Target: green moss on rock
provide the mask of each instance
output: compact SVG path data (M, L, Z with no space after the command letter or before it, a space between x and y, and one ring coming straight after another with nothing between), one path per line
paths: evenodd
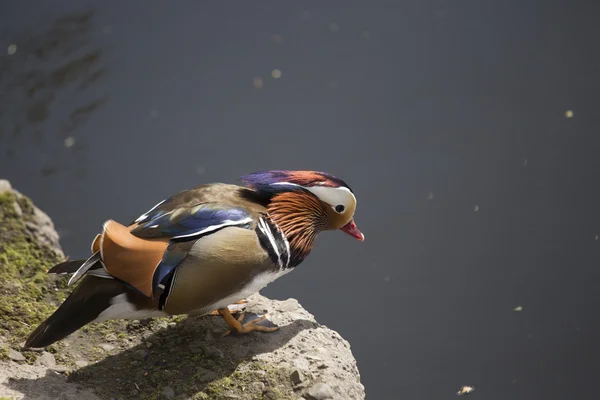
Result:
M0 335L7 337L10 345L14 346L26 339L29 333L53 311L58 303L66 297L66 278L53 278L47 275L47 270L61 260L57 254L46 246L37 242L28 232L23 219L27 215L33 213L33 207L28 199L22 197L18 200L12 192L5 192L0 195L0 280L3 284L0 288ZM21 214L15 206L16 202L19 206Z

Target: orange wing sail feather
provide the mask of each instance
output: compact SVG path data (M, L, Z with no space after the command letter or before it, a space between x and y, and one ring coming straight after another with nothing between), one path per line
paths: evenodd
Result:
M148 297L153 297L152 288L152 279L155 271L160 262L169 243L169 238L149 239L140 239L129 232L137 225L127 227L113 220L109 220L104 225L103 232L97 236L92 244L92 251L100 251L102 261L107 272L111 275L127 283Z

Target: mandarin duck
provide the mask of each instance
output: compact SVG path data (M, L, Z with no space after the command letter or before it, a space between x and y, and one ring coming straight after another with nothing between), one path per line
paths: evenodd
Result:
M210 314L222 316L229 329L226 333L273 332L279 327L258 325L265 316L242 325L243 313L236 319L228 306L239 303L271 282L293 270L309 255L317 235L322 231L339 229L362 242L365 238L354 222L356 199L351 188L342 180L324 172L274 170L257 172L242 177L243 186L221 183L207 184L183 191L159 203L127 226L110 219L105 222L101 233L96 236L91 246L91 256L86 260L65 261L49 269L50 274L71 274L69 285L81 280L79 284L54 313L34 330L26 341L25 348L39 348L48 346L90 323L116 319L141 319L185 314L199 316Z

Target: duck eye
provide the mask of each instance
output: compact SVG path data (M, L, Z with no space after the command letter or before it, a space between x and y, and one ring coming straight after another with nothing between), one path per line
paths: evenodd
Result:
M340 204L336 206L335 207L335 211L339 213L340 213L344 212L345 208L344 205Z

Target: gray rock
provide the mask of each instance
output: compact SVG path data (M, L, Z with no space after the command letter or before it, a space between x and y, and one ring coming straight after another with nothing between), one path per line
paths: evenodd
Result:
M263 382L257 381L258 382L254 382L249 385L251 391L259 393L262 393L265 389L265 385Z
M75 365L79 368L83 368L89 365L89 362L84 360L77 360L76 362L75 360Z
M56 361L54 355L48 352L43 352L37 359L35 362L35 365L41 365L50 368L52 368L56 366Z
M168 325L167 321L163 320L156 324L156 328L159 329L164 329L168 328L169 325Z
M59 241L59 236L55 229L52 221L49 216L31 203L31 210L24 210L17 204L14 205L15 210L20 210L20 213L23 218L25 225L29 232L37 241L46 245L61 256L64 256ZM24 197L21 193L14 189L7 180L0 179L0 194L10 190L19 200Z
M112 333L108 333L107 335L106 333L105 340L108 342L113 342L117 340L117 339L116 335Z
M288 312L297 310L299 306L298 300L291 298L284 301L280 302L278 309L279 311L284 312Z
M51 368L50 369L58 373L65 373L71 370L70 369L70 368L66 366L62 365L57 365Z
M13 349L9 348L8 351L8 355L7 353L8 358L14 361L26 361L26 358L19 352Z
M307 395L309 400L321 400L334 399L335 393L329 385L325 383L319 382L313 386L307 391Z
M99 347L103 349L105 351L109 352L113 350L114 350L115 346L107 343L103 343L105 344L100 344Z
M16 213L19 217L21 217L23 216L23 212L21 206L20 207L19 203L15 202L13 205L14 208Z
M4 179L0 179L0 194L5 192L8 191L12 191L12 187L9 181Z
M172 399L175 397L175 393L173 389L172 388L167 386L162 389L162 395L167 399Z
M291 380L294 385L298 385L302 383L305 379L303 374L302 373L299 369L294 369L290 376L290 378Z

